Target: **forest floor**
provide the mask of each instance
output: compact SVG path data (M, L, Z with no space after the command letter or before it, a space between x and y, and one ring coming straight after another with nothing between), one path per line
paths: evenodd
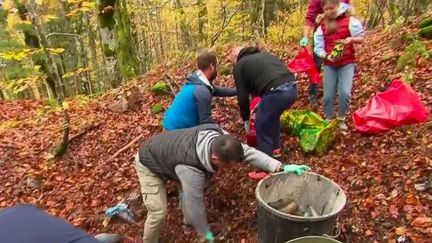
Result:
M138 142L112 160L108 160L117 151L142 134L141 141L161 131L162 114L152 115L151 108L154 103L161 103L166 109L172 100L172 96L153 96L147 87L158 81L167 73L180 86L187 75L195 66L190 63L173 70L161 66L136 80L131 81L120 89L114 90L100 98L91 100L84 97L78 97L68 100L72 136L88 130L73 140L65 155L60 159L52 161L46 155L61 140L63 118L61 112L55 111L44 101L25 100L0 103L0 209L20 203L34 204L92 233L101 232L118 232L139 238L142 233L145 211L138 201L132 205L139 227L120 222L110 223L105 229L102 225L104 211L126 197L132 192L139 192L139 186L133 163L133 155L137 152ZM301 152L297 138L284 133L282 140L284 154L282 161L308 164L313 171L332 179L342 187L348 196L348 205L339 217L339 225L342 232L340 238L343 242L392 242L400 235L410 236L413 242L432 242L432 193L416 191L414 184L431 180L432 164L432 122L401 127L380 135L366 136L356 132L350 119L348 135L338 134L334 144L326 155L319 157ZM221 242L257 242L257 205L254 193L257 182L249 179L246 174L253 169L245 165L239 165L232 170L216 175L207 185L205 198L209 219ZM358 48L359 74L355 81L352 106L352 111L364 106L370 97L387 86L392 79L405 77L404 73L396 71L397 60L411 42L403 37L415 30L411 26L391 31L368 31L366 43ZM168 215L162 235L167 242L194 242L195 234L185 235L182 228L182 214L178 208L176 188L170 184L168 188L169 204ZM416 57L416 67L412 67L409 77L412 86L427 107L432 111L432 59ZM236 135L242 126L235 98L225 99L215 99L213 112L216 122L229 131ZM113 113L107 108L120 91L130 90L134 86L140 86L141 92L138 109L120 113ZM307 80L302 78L299 85L299 97L293 108L304 109L307 105ZM221 76L215 83L227 86L235 86L231 76ZM286 48L286 61L298 52L298 47ZM432 41L422 40L428 49L432 51Z

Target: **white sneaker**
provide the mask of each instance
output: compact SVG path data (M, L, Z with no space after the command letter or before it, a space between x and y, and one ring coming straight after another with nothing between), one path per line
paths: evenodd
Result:
M348 127L344 121L340 121L339 124L339 129L344 130L344 131L348 130Z

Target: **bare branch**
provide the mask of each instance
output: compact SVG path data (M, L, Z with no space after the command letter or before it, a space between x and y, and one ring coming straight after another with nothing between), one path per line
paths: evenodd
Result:
M52 36L58 36L56 35L63 36L70 36L80 38L80 35L72 33L64 33L52 32L54 33L50 33L46 35L46 38L48 38Z
M211 47L214 46L214 45L220 36L225 30L228 26L235 15L239 12L240 12L241 8L242 7L238 7L231 15L227 20L226 18L226 14L224 16L222 23L221 29L211 37ZM226 6L223 6L223 11L226 13Z

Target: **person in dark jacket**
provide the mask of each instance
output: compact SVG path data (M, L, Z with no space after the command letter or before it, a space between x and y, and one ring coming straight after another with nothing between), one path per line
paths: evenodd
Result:
M211 112L211 102L213 96L222 97L236 96L236 90L231 88L216 87L212 85L213 80L217 77L217 58L215 52L206 50L204 50L198 55L197 59L198 71L195 72L188 77L186 83L182 88L165 114L163 124L164 129L169 131L170 130L193 127L201 124L214 123Z
M280 162L255 149L241 143L214 124L205 124L196 127L165 132L155 136L142 143L135 158L135 167L140 182L143 201L148 212L144 228L143 239L145 243L156 243L159 239L159 234L167 212L167 202L166 181L180 182L184 194L183 205L183 214L193 225L198 233L209 242L213 242L214 236L208 224L205 212L203 191L206 179L221 170L228 169L236 163L245 161L268 172L283 172L301 174L310 168L304 165L284 165Z
M238 47L232 50L230 58L234 68L233 72L238 94L237 96L242 118L245 128L247 134L250 128L250 118L249 95L253 95L261 97L261 101L256 110L256 116L255 125L257 136L257 148L261 151L271 156L280 157L280 117L283 112L293 104L297 96L297 89L295 77L287 68L283 62L271 53L265 52L261 52L258 47L250 47L246 48Z
M309 39L313 34L321 23L324 17L323 0L308 0L308 7L306 15L304 31L303 37L300 41L300 46L305 47L308 45ZM311 104L315 107L318 103L317 97L318 95L318 89L317 84L311 83L309 85L309 99ZM320 71L322 67L322 59L317 55L313 51L314 55L314 59L316 67ZM343 4L341 5L347 7L351 9L350 0L340 0ZM314 49L314 44L312 44L312 49Z
M100 234L94 237L69 223L58 218L50 215L38 208L32 205L17 205L12 207L4 209L0 211L0 242L9 243L118 243L123 242L124 238L122 236L114 234Z

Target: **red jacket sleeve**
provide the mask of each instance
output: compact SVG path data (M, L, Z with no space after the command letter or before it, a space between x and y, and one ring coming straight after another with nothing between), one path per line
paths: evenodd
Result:
M342 0L342 2L349 4L350 2L350 0Z
M309 26L315 26L315 21L318 15L322 11L321 4L321 0L309 0L308 3L308 7L306 15L306 25Z

